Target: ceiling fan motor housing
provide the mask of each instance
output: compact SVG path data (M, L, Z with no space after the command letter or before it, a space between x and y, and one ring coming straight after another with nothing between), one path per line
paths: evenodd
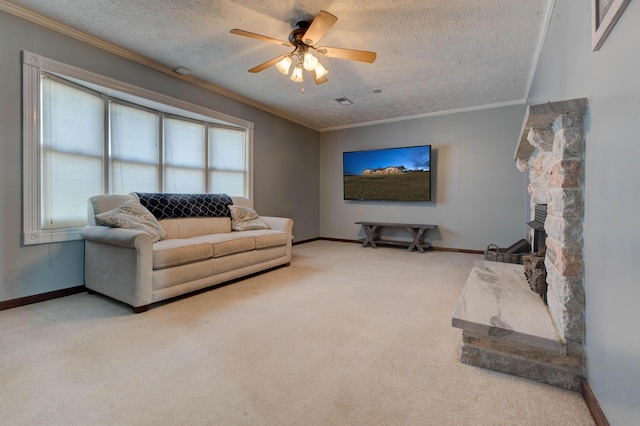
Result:
M299 46L306 43L303 42L303 37L306 32L311 25L311 21L300 21L296 23L296 27L289 35L288 39L290 43L294 46Z

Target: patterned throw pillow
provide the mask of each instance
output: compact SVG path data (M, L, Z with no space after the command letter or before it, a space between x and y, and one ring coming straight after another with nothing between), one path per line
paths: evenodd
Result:
M254 230L271 229L258 215L254 210L248 207L229 205L230 213L231 211L232 227L232 231L241 231Z
M156 218L143 206L135 200L129 200L112 210L96 215L95 220L97 224L111 227L124 228L143 231L151 236L153 242L156 242L166 237L166 233Z
M232 204L233 202L230 196L226 194L182 194L160 193L131 193L137 195L141 205L146 208L159 220L167 218L196 217L229 217L229 211L227 206Z

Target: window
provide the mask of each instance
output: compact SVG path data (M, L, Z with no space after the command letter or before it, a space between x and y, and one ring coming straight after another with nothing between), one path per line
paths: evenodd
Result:
M212 148L209 152L209 186L214 194L222 192L222 188L226 188L232 193L247 193L246 180L244 177L244 166L247 155L246 151L247 147L240 135L232 130L219 127L209 127L209 138Z
M197 123L175 118L167 118L164 122L164 137L165 145L164 154L165 158L164 167L164 185L168 192L181 193L200 193L205 192L205 163L206 159L205 144L205 128Z
M160 153L159 149L160 137L160 118L158 113L135 106L115 101L110 102L109 128L111 168L109 193L148 192L159 192L161 187L160 182Z
M100 96L67 86L48 76L42 79L41 92L41 122L42 136L40 159L42 213L41 228L45 230L82 226L86 223L80 210L85 209L87 197L103 192L103 178L102 167L104 155L103 119L104 115L104 102Z
M223 193L251 198L251 158L252 124L225 115L68 66L27 52L23 52L24 221L24 244L32 244L79 239L80 230L86 223L86 203L89 196L105 193L152 192Z

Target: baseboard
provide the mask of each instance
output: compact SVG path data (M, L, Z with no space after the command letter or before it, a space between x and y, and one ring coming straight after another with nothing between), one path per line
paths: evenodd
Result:
M610 426L610 425L595 396L591 388L586 379L582 378L582 394L586 404L597 426Z
M322 238L313 238L311 239L296 241L293 242L292 245L298 245L307 243L320 240Z
M437 247L433 246L435 247L432 247L434 251L439 251L454 252L459 253L478 254L484 254L484 251L480 250L462 249L455 248Z
M338 242L351 243L356 243L361 244L362 242L358 240L345 239L331 238L325 237L321 237L317 239L319 240L326 241Z
M0 301L0 311L45 301L80 293L86 291L85 285L78 286L34 295L5 301Z
M480 250L463 249L453 248L447 248L441 247L431 246L431 249L435 251L442 251L463 253L478 254L484 254L484 251ZM304 241L299 243L308 242L321 240L324 241L343 242L350 243L356 243L361 244L362 242L361 240L339 239L335 238L320 237Z

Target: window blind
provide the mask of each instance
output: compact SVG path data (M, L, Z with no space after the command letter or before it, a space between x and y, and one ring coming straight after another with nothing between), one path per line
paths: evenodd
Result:
M41 127L42 131L41 184L41 229L54 229L84 225L86 221L86 202L89 197L103 192L104 182L103 164L104 152L104 102L101 96L62 83L49 76L44 76L42 82Z
M117 102L110 101L110 143L111 193L148 192L160 192L160 167L159 132L160 114L137 107Z
M210 127L209 130L209 191L213 193L218 193L225 192L230 195L242 195L247 193L246 186L247 181L246 177L247 163L247 145L245 142L245 132L234 129L219 127Z
M165 192L182 193L205 193L205 126L200 123L169 117L165 117L164 124L164 182Z

